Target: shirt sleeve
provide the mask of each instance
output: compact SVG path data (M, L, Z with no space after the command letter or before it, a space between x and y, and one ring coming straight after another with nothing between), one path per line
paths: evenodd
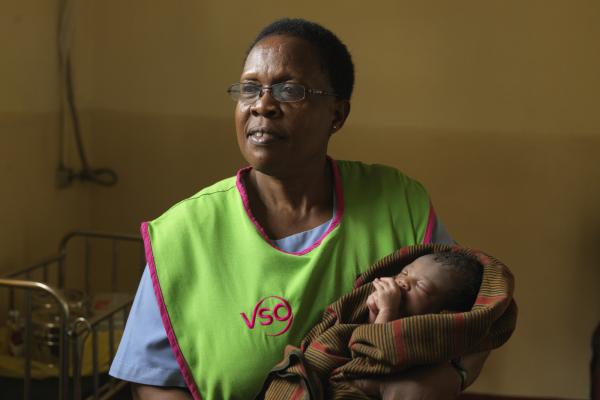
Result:
M428 226L428 234L426 234L426 239L423 244L440 244L453 245L457 244L447 231L445 227L437 215L433 207L434 206L430 206L430 210Z
M132 382L157 386L168 386L187 387L171 348L163 325L153 289L148 267L146 266L131 309L121 341L109 371L110 375L119 379Z

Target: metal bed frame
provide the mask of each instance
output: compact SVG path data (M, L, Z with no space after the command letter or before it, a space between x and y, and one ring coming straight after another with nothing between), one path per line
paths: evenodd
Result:
M85 399L110 399L125 387L126 382L111 378L104 384L100 384L100 376L98 354L98 332L101 324L108 325L109 361L113 359L115 352L115 318L121 312L124 326L134 295L127 296L88 318L79 317L70 321L71 315L67 301L60 291L65 285L67 246L74 238L84 238L84 293L91 295L91 241L112 241L111 292L117 292L117 269L119 258L119 245L126 242L138 242L140 246L140 275L145 265L143 242L139 236L134 235L85 231L73 231L64 236L60 242L58 254L28 266L0 276L0 287L7 287L9 291L9 309L24 309L24 350L23 395L25 400L31 400L32 390L32 346L33 342L32 315L32 294L35 290L44 292L57 304L60 316L59 323L60 329L58 367L58 400L80 400L82 396L82 364L84 344L88 337L92 337L92 367L93 393ZM15 295L16 291L23 292L24 301L17 306ZM50 285L50 279L54 268L56 285ZM41 281L31 279L35 275L42 275ZM70 386L69 371L73 372Z

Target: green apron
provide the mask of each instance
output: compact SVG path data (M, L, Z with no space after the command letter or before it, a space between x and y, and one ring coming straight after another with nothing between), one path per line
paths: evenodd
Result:
M242 180L249 168L240 171L237 176L223 180L178 203L154 221L142 224L147 259L164 325L173 350L189 388L196 399L251 399L258 393L268 372L282 357L286 344L298 345L301 339L319 319L326 306L352 289L356 277L375 261L403 246L423 243L431 227L429 198L420 184L392 168L355 162L331 160L336 192L336 214L327 232L310 248L300 253L286 253L272 245L251 213Z

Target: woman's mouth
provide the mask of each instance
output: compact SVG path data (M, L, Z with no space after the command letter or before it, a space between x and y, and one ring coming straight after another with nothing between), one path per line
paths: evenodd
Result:
M256 130L250 132L247 136L248 140L253 144L258 145L267 145L277 141L281 139L280 136L272 132L264 130Z

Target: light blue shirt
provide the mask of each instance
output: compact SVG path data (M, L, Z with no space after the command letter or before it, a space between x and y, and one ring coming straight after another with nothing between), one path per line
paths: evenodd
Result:
M143 273L118 350L112 363L109 374L114 377L127 381L156 386L171 386L186 387L184 380L169 343L161 318L147 266ZM332 220L315 228L274 241L275 245L286 252L299 252L313 245L326 231ZM435 221L435 227L431 242L445 244L455 244L439 220Z

